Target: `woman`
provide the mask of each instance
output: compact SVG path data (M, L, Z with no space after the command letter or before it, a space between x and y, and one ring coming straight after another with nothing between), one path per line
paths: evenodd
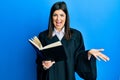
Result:
M48 30L41 32L38 37L41 41L44 46L51 43L56 41L59 40L61 41L65 49L66 54L67 58L67 60L63 61L56 62L51 60L52 59L46 60L42 60L38 54L36 62L37 64L37 80L75 80L75 77L74 72L77 72L80 77L86 80L96 80L96 59L100 60L98 59L100 58L105 61L109 60L109 58L105 55L100 52L104 49L93 49L86 51L85 50L84 44L82 36L82 34L77 30L70 28L69 16L66 4L65 2L57 2L52 6L51 10L49 20Z

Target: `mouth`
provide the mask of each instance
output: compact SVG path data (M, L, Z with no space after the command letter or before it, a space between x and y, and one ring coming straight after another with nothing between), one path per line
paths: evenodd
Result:
M56 25L59 26L63 23L61 22L56 22Z

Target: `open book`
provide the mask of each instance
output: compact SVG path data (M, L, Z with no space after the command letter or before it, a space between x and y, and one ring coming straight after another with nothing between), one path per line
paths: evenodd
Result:
M37 37L37 36L32 37L34 38L29 39L29 41L35 49L37 52L39 56L40 54L41 58L43 58L45 60L53 60L57 62L58 61L65 60L66 58L66 56L64 48L61 42L62 41L57 41L53 43L47 45L43 47L41 42Z

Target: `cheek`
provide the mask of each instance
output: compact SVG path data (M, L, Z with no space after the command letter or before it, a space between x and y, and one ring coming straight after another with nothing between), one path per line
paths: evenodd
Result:
M66 21L66 17L63 17L62 20L65 21Z
M55 22L57 21L53 20L53 24L57 23Z
M52 18L52 22L55 23L55 18Z
M53 22L55 22L57 18L55 17L51 18L53 19Z
M63 19L64 23L66 22L66 18Z

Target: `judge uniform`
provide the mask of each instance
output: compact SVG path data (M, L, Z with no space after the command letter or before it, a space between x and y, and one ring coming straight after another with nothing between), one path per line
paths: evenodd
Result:
M70 30L72 34L70 40L66 40L64 36L63 37L61 40L62 44L64 47L66 53L67 59L63 61L59 61L52 65L53 66L46 70L43 69L42 63L42 59L38 54L37 57L36 61L37 65L37 80L75 80L75 72L82 78L85 80L96 80L97 75L96 64L96 60L92 55L89 61L88 59L88 55L87 54L88 50L86 51L85 49L83 40L81 32L75 29L73 29L71 28ZM59 40L57 36L55 35L51 38L49 40L48 36L47 38L48 30L41 32L38 36L38 37L40 40L43 46L47 45L51 43L55 42ZM57 55L57 52L56 53Z

